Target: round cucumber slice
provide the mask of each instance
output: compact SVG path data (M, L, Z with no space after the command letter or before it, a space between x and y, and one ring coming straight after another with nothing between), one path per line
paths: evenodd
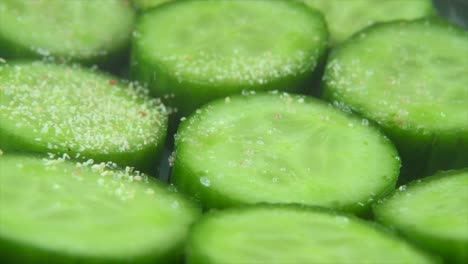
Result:
M114 162L122 166L133 166L143 170L150 170L157 162L157 158L164 143L167 125L167 114L163 105L156 99L150 99L145 89L132 83L126 83L106 74L74 66L55 65L38 62L34 63L19 63L0 65L0 148L7 150L18 150L43 153L66 153L72 157Z
M63 159L45 160L31 157L2 155L0 159L0 166L2 170L0 177L0 250L2 254L2 260L13 263L158 263L171 260L176 260L180 255L190 225L199 214L199 210L191 203L167 187L144 175L133 172L128 168L122 171L108 169L116 164L71 163Z
M127 2L118 0L96 1L41 0L32 1L26 0L1 0L0 5L0 57L13 58L51 57L62 62L70 60L88 63L103 63L116 57L122 56L129 45L134 19L134 13L132 8Z
M436 263L423 253L388 233L362 220L322 210L289 206L287 207L259 206L221 211L208 214L194 226L189 237L187 255L187 263L191 264L228 263L409 263Z
M405 171L414 171L410 174L417 176L428 175L439 169L468 167L468 95L468 76L465 72L468 68L468 32L438 19L422 19L409 22L402 21L372 26L358 34L333 51L326 65L324 97L347 107L378 123L395 143L402 157Z
M179 115L187 115L201 105L213 99L239 93L244 89L257 90L281 90L296 91L306 89L306 85L313 76L313 72L325 53L328 35L325 22L321 14L300 3L292 1L246 1L209 0L205 1L177 1L154 9L142 15L137 24L137 29L133 39L131 71L133 78L148 84L156 96L167 97L168 104L177 108Z
M427 249L440 254L445 257L448 263L468 263L468 209L467 205L468 197L468 168L457 171L440 172L433 176L413 182L409 185L401 187L391 195L379 203L373 208L376 219L384 224L392 227L399 231L409 239Z
M337 208L356 213L364 213L375 199L393 189L398 176L400 163L396 151L390 141L364 119L360 119L346 114L316 99L281 93L283 94L261 94L241 96L215 101L199 110L187 120L181 123L175 141L175 160L172 172L172 180L181 190L199 199L207 207L224 207L255 203L297 203Z
M431 0L344 0L301 0L306 4L323 12L329 27L331 42L334 44L342 42L356 32L364 28L377 22L386 22L394 20L407 19L415 19L427 16L435 15L436 13Z

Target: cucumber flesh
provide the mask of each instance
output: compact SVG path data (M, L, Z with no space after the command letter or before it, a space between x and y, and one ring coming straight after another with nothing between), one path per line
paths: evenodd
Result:
M376 128L369 125L367 120L354 117L340 111L331 106L312 98L281 93L271 93L240 96L215 101L200 109L189 118L181 123L175 141L176 152L172 180L180 189L200 199L206 207L225 207L242 204L263 202L272 203L299 203L337 208L357 213L364 212L375 199L393 188L398 176L400 162L393 146Z
M468 32L438 19L422 19L408 22L402 21L376 25L365 30L343 44L332 52L327 63L324 79L325 83L324 97L328 100L344 105L379 124L396 145L402 157L404 169L413 166L411 177L430 175L438 169L462 168L468 166L468 91L468 75L466 71L468 67Z
M358 31L368 26L378 22L388 22L388 21L405 19L409 20L429 16L435 15L436 13L431 0L383 0L385 1L368 0L301 0L306 4L323 12L327 21L331 37L331 42L334 44L340 43Z
M33 157L9 155L0 156L0 166L2 170L0 177L0 209L0 248L3 258L14 263L22 263L29 261L36 263L52 262L57 263L151 263L174 260L180 255L189 226L199 214L198 209L178 194L170 191L167 187L142 174L127 169L123 171L108 169L116 165L100 163L94 164L90 161L83 163L67 162L66 158L41 160Z
M372 225L356 218L333 213L323 210L290 206L288 207L258 206L220 211L208 214L197 223L192 230L188 241L187 264L232 263L409 263L436 263L423 253L403 241Z
M391 226L422 247L444 256L449 263L468 263L468 209L467 205L468 197L468 169L463 170L440 172L435 175L411 183L407 186L402 186L391 195L378 203L374 208L376 219L386 225Z
M17 63L0 65L0 80L1 86L0 95L0 147L4 150L17 150L42 153L67 154L71 157L82 159L92 159L106 162L111 161L123 166L127 165L149 170L154 164L164 143L167 125L167 114L165 108L158 100L149 98L145 89L140 86L118 80L112 76L76 66L55 65L38 62L34 63Z
M256 0L246 1L209 0L205 1L176 1L151 10L142 15L137 24L137 29L133 39L131 71L133 78L148 84L155 95L167 98L167 102L178 109L179 115L187 115L203 104L213 99L239 93L244 89L257 90L280 90L297 91L306 89L306 83L312 77L314 70L321 60L326 50L328 35L325 22L320 13L294 1L260 1Z
M115 57L122 56L129 44L131 34L134 21L134 12L129 4L119 0L93 1L42 0L38 1L20 0L1 0L0 5L0 57L11 58L30 58L45 57L62 61L76 61L88 63L104 63Z

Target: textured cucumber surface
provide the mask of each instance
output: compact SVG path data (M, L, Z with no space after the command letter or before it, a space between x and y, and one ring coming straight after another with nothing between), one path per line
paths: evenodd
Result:
M264 202L275 203L298 203L339 208L355 212L364 211L375 198L392 189L397 179L400 165L398 156L392 144L376 129L368 124L367 120L350 116L316 99L300 96L277 93L239 96L216 101L202 108L189 118L182 122L176 137L176 150L172 181L183 190L197 197L208 207L224 207L239 204Z
M76 164L63 159L45 160L30 157L2 155L0 159L1 172L0 177L0 205L2 213L0 215L0 243L2 250L2 256L13 263L51 261L59 263L73 263L82 262L99 263L103 262L116 263L134 261L134 263L163 260L172 256L168 255L182 252L181 248L189 227L198 214L198 210L189 202L163 185L157 183L147 176L126 171L109 170L104 163L100 164L85 163Z
M255 207L221 211L209 214L196 224L192 230L189 238L187 254L187 264L210 263L409 263L434 263L429 258L408 244L364 221L355 218L316 209L306 209L298 207Z
M327 21L330 34L331 41L335 44L343 41L358 31L368 26L378 22L384 22L393 20L406 19L410 20L432 15L436 13L431 0L301 0L306 4L323 12Z
M468 59L468 32L440 20L432 19L422 19L410 22L397 22L377 25L367 29L341 45L332 52L327 63L324 79L325 83L324 95L326 99L342 103L362 115L379 123L404 154L409 151L413 151L410 155L420 157L413 161L427 160L428 166L437 167L438 163L445 159L443 167L463 167L468 165L468 86ZM446 165L452 162L457 165Z
M379 221L398 230L413 241L426 248L442 255L452 263L466 263L468 259L468 169L463 170L442 172L430 177L416 181L407 186L400 187L397 191L374 207L374 213Z
M84 157L104 161L112 161L122 165L144 166L156 158L164 142L167 124L167 115L164 106L157 100L146 96L147 91L139 86L122 82L109 75L74 66L63 66L38 63L17 63L9 65L0 65L0 145L2 149L38 152L67 153L73 157Z
M264 90L275 89L298 90L303 81L311 75L326 50L328 33L322 15L301 3L290 1L209 1L177 1L152 10L146 13L139 19L133 41L131 66L133 78L149 83L155 94L173 96L175 104L183 114L188 114L197 107L211 99L238 93L243 89L253 89Z
M46 56L60 57L80 61L93 61L115 55L128 46L134 21L134 14L129 2L115 0L99 1L29 0L2 0L0 4L0 56L16 58Z

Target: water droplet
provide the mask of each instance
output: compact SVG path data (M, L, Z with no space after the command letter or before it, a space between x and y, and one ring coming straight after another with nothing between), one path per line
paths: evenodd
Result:
M208 187L209 187L211 183L209 179L206 177L201 177L200 180L200 182L203 186Z

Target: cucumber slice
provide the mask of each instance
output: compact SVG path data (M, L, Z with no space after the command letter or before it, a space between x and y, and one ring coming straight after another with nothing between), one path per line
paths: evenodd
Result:
M206 1L177 1L167 4L143 14L137 24L137 29L133 39L131 71L133 78L148 84L154 94L167 98L168 104L177 108L179 115L183 116L189 114L199 106L213 99L240 93L243 89L258 90L280 90L297 91L305 89L326 50L328 33L322 15L301 3L290 1L260 1L256 0L246 1L208 0Z
M150 9L158 6L164 3L169 2L174 0L132 0L133 5L137 10L142 11L146 11Z
M457 171L440 172L433 176L413 182L408 186L402 186L391 195L377 204L373 209L377 220L396 229L411 240L423 247L444 256L449 263L468 263L468 168Z
M373 200L393 189L398 176L400 163L396 151L390 141L383 136L376 128L369 126L367 120L350 116L316 99L300 96L284 94L256 94L223 99L213 102L199 110L187 120L182 122L175 140L176 155L171 180L183 191L199 199L207 207L224 207L262 202L273 203L297 203L337 208L355 213L364 213Z
M42 153L66 153L71 157L81 158L107 162L111 161L123 166L127 165L150 171L155 164L164 142L167 125L167 114L165 108L158 100L149 98L145 89L131 83L126 83L106 74L74 66L62 66L37 62L35 63L16 63L9 65L0 65L0 148L7 150L17 150Z
M377 22L386 22L394 20L407 19L416 19L437 14L431 0L301 0L306 4L323 12L328 23L331 41L334 44L342 42L356 32L364 28Z
M285 207L261 206L220 211L208 214L191 229L188 243L187 258L187 264L232 263L397 263L436 263L424 254L403 241L376 227L362 220L322 210L291 206Z
M402 21L372 26L358 34L331 53L326 67L324 97L329 100L348 107L364 116L377 122L396 145L403 160L403 168L406 175L419 176L430 175L438 169L461 168L468 166L468 73L468 32L438 19L422 19L409 22Z
M0 159L0 166L2 170L0 177L0 249L3 261L14 263L156 263L176 260L180 255L190 225L199 214L199 210L190 202L160 183L144 175L133 172L128 168L121 171L108 169L116 164L92 164L92 161L74 164L63 159L47 160L23 156L2 155Z
M66 61L70 60L88 63L103 63L120 56L123 56L129 45L134 19L134 12L130 5L124 1L117 0L97 1L42 0L33 1L27 0L1 0L0 5L0 57L11 58L26 58L49 57L61 61Z

